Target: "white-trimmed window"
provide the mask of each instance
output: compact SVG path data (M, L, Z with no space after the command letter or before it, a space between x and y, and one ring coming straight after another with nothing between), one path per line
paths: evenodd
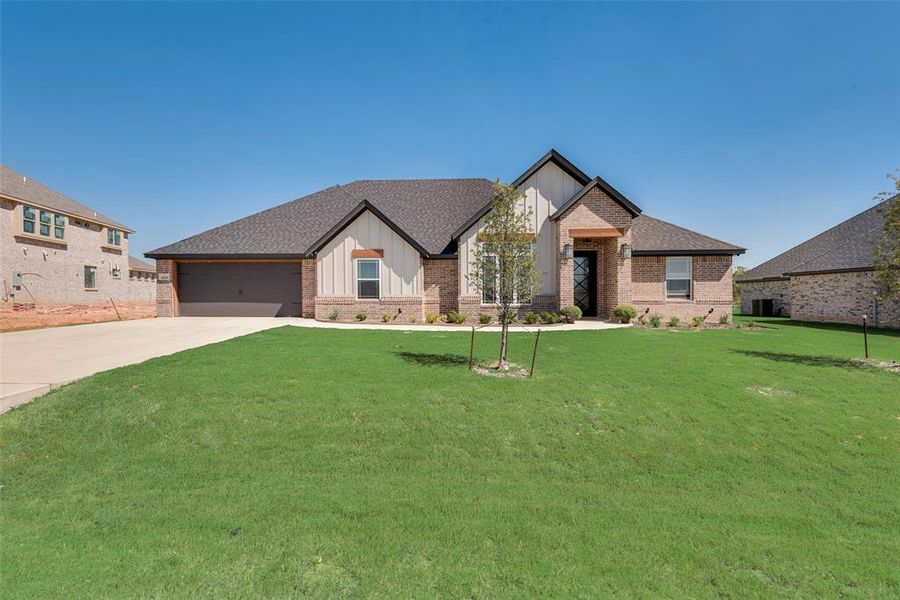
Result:
M97 290L96 279L96 266L84 265L84 288L87 290Z
M380 299L380 259L357 259L356 263L357 277L357 298L362 299Z
M666 290L667 298L674 299L691 299L692 262L690 257L666 257Z
M23 211L23 233L34 234L36 233L36 227L37 213L36 209L30 206L23 205L22 209Z
M120 230L112 228L107 228L107 244L111 246L120 246L122 233Z
M37 235L45 237L52 237L59 240L65 240L65 235L66 217L64 215L26 205L22 205L22 232L26 234Z
M488 305L495 304L499 304L498 296L500 285L500 270L497 256L486 253L486 245L482 243L481 248L485 262L492 262L496 266L492 269L484 269L482 275L483 279L482 286L482 304ZM531 305L531 297L526 298L520 297L519 290L515 290L514 293L513 305L526 306ZM532 252L534 248L534 244L532 242Z

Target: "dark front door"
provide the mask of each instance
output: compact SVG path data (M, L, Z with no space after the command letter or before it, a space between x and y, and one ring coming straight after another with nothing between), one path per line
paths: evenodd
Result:
M187 316L300 316L300 263L279 263L247 262L243 263L179 263L178 268L178 292L180 315Z
M597 316L597 310L596 255L596 251L575 251L573 268L574 276L574 303L581 309L584 316Z

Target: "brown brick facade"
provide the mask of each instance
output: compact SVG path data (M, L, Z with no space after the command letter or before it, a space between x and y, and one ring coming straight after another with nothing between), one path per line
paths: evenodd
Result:
M424 283L424 313L442 314L459 309L459 267L457 259L423 259Z
M156 261L157 273L157 291L156 295L157 313L158 317L172 317L177 316L177 298L176 291L177 269L177 264L174 260L161 259Z
M573 261L563 259L563 251L566 244L572 244L574 248L597 249L598 289L598 317L608 318L616 304L630 301L631 287L631 259L622 258L621 245L632 244L631 214L598 188L594 188L556 221L558 246L558 275L559 307L574 305L573 276ZM625 231L621 237L593 239L573 239L569 230L582 228L617 228Z
M424 317L423 308L424 304L422 296L386 297L376 300L364 300L351 296L317 296L315 300L315 319L320 320L330 320L333 311L337 313L337 320L347 321L356 319L357 313L366 312L368 321L381 321L384 314L389 314L401 322L421 322Z
M793 275L790 280L791 319L803 321L832 322L840 323L861 324L863 315L867 315L870 324L887 327L900 327L900 302L876 302L875 271L858 271L856 272L809 275Z
M676 317L683 320L689 320L695 317L704 316L708 322L717 322L722 315L730 316L732 312L732 257L728 255L716 256L692 256L692 296L690 300L666 299L666 256L635 256L632 261L632 303L638 310L639 316L659 315L665 319Z
M773 299L773 311L776 316L791 316L791 285L789 279L778 280L744 283L739 284L741 291L741 304L740 309L742 314L748 315L752 314L752 305L754 299Z
M316 272L316 259L303 259L301 263L301 316L305 318L315 318L316 296L317 285Z

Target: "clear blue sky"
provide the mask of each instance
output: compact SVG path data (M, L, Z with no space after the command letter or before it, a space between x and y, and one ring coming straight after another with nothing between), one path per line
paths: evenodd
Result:
M750 248L740 262L751 266L870 206L872 195L888 186L884 174L900 166L900 3L706 4L366 4L68 3L2 3L0 154L4 163L134 227L133 254L144 251L333 184L361 178L482 177L512 179L553 146L589 173L603 176L650 214Z

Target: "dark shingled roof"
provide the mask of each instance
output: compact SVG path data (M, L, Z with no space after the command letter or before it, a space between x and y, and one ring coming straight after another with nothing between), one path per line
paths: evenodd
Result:
M144 255L153 258L186 258L245 257L288 258L312 255L360 211L368 209L401 233L414 246L431 256L455 255L457 238L489 210L493 194L492 183L486 179L424 179L420 180L360 180L344 185L337 185L154 250ZM554 215L561 214L590 189L598 185L633 214L634 250L637 254L741 254L744 249L650 217L637 216L641 210L599 177L592 180L555 150L551 150L517 179L515 184L521 183L548 162L553 162L585 187Z
M643 214L632 219L633 255L724 254L731 254L735 255L744 253L746 249Z
M492 183L485 179L425 179L421 180L359 180L343 186L337 185L154 250L144 255L152 258L226 256L294 257L307 255L308 249L365 200L381 212L432 255L455 252L450 242L452 232L492 199Z
M737 281L746 282L784 278L791 274L868 270L874 268L874 246L881 238L881 230L883 222L882 209L897 196L895 196L800 244L748 271Z
M156 272L156 267L152 264L137 257L130 255L128 257L129 269L143 271Z
M55 191L28 177L4 165L0 165L0 193L26 203L32 203L48 209L107 225L130 232L134 231L121 223L95 211L80 203L60 193Z

